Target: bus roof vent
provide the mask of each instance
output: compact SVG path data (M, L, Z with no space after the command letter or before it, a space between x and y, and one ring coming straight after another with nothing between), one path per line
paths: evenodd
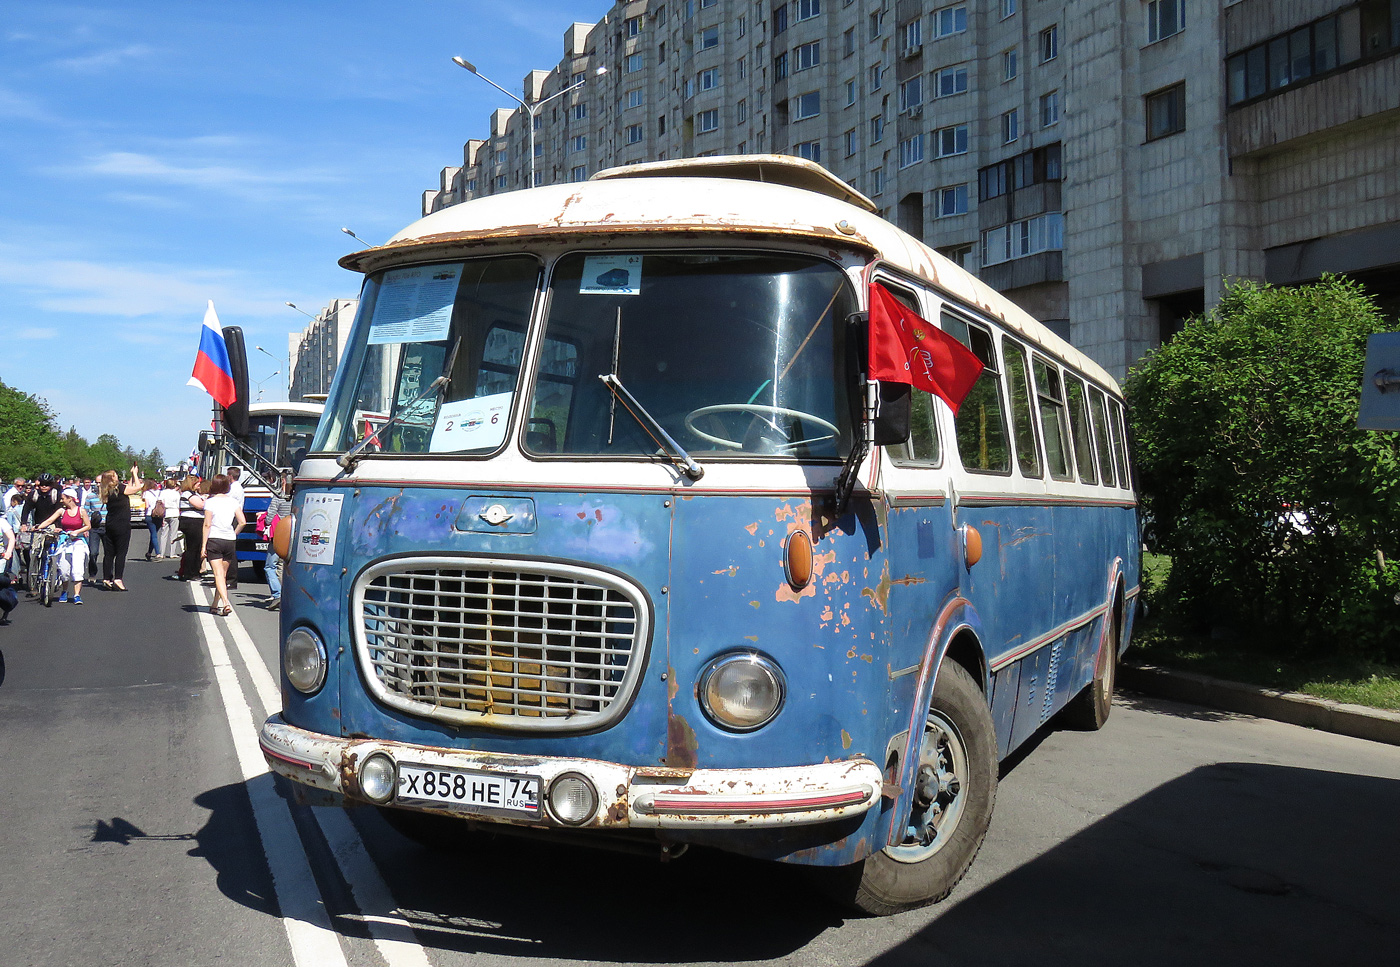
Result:
M757 155L716 156L679 159L614 167L597 172L589 180L653 177L695 177L724 178L782 185L812 191L835 198L870 212L877 212L877 207L871 200L818 164L808 160L787 155L761 154Z

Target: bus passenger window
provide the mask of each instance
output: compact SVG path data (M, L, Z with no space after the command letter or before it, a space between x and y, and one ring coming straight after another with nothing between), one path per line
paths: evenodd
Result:
M916 389L911 395L910 436L902 448L892 448L891 456L899 463L907 462L931 466L941 466L941 449L934 412L933 395ZM882 277L879 282L898 302L917 314L923 314L916 295Z
M1073 477L1070 461L1070 443L1065 404L1058 370L1042 358L1034 357L1033 370L1042 425L1044 429L1047 460L1051 477L1057 480L1069 480Z
M1082 380L1073 376L1066 376L1066 384L1074 441L1074 449L1081 482L1092 484L1098 483L1097 473L1095 469L1092 436L1090 435L1085 388Z
M1113 450L1108 431L1108 423L1105 397L1102 391L1095 387L1090 387L1090 410L1095 434L1099 464L1102 469L1103 483L1108 486L1115 486L1115 474Z
M972 390L961 404L956 419L957 446L965 469L979 472L1010 473L1010 451L1001 399L1002 393L995 351L990 333L944 311L941 316L942 328L963 343L982 361L984 368Z
M1003 338L1003 348L1011 405L1013 431L1018 468L1023 476L1039 478L1041 474L1039 450L1031 408L1031 392L1026 370L1026 351L1012 339Z
M1132 490L1132 484L1128 454L1127 439L1125 429L1123 408L1119 403L1113 402L1113 411L1115 438L1119 456L1119 483L1122 488Z

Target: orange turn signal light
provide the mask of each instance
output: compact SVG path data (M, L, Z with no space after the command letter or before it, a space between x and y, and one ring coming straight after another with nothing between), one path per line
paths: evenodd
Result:
M810 584L813 573L813 545L810 537L804 530L791 533L787 539L785 557L785 570L788 582L796 590L802 590Z

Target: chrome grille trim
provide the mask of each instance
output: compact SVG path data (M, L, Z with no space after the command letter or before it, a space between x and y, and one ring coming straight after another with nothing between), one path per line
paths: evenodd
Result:
M555 562L463 556L417 556L383 560L368 567L357 577L352 593L351 625L359 668L372 695L380 702L412 715L454 724L531 731L571 731L605 727L624 714L645 669L652 613L642 589L612 573Z

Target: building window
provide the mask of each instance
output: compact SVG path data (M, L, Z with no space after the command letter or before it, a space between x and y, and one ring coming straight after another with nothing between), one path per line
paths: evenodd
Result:
M658 117L657 128L659 136L664 136L666 132L666 116L662 115Z
M712 90L718 86L718 76L716 68L710 68L700 72L698 76L698 86L700 91Z
M943 8L934 12L933 17L933 32L936 39L962 33L967 30L967 5L958 5Z
M773 34L775 37L784 32L788 26L788 4L784 2L773 8L772 15Z
M900 27L902 50L907 51L912 51L921 47L921 20L914 20Z
M874 169L870 173L871 196L878 196L883 192L885 179L883 167Z
M736 33L738 38L742 38L746 36L747 30L747 20L746 16L742 15L738 17L736 24Z
M587 144L587 135L576 135L570 141L570 152L573 153L586 150Z
M945 97L965 93L968 89L968 69L964 64L939 70L935 75L935 97Z
M1018 109L1013 109L1002 114L1001 119L1002 138L1004 143L1010 143L1016 141L1019 137L1019 118Z
M820 0L796 0L795 9L795 22L801 22L820 15Z
M572 116L573 120L583 120L587 118L587 106L586 102L581 102L572 106Z
M625 136L626 144L630 145L638 143L643 140L643 124L634 124L625 127Z
M1346 68L1366 57L1383 55L1400 46L1400 1L1390 0L1388 11L1384 0L1369 0L1274 37L1230 56L1226 61L1227 103L1233 106L1286 88L1308 79Z
M633 38L639 35L641 28L641 17L632 17L625 20L626 36L629 38Z
M974 246L970 244L962 244L937 249L937 251L962 269L970 271Z
M1054 59L1058 56L1058 30L1057 25L1052 25L1039 33L1040 62L1044 63Z
M642 53L639 52L628 55L625 59L624 64L624 73L633 73L642 70L644 63L644 58Z
M499 165L504 164L508 161L508 152L504 149L496 150L495 157L495 163Z
M854 79L848 79L845 84L846 90L846 106L852 106L856 103L858 96L858 88Z
M703 9L711 7L716 4L717 0L700 0L700 8Z
M879 37L883 26L883 9L869 15L868 22L868 40L873 41Z
M666 45L664 41L658 45L658 55L657 60L658 64L664 64L666 61Z
M902 83L899 88L899 108L902 113L922 104L922 75L917 75Z
M1153 43L1180 32L1184 29L1185 0L1150 0L1147 9L1148 22L1147 26L1148 44Z
M541 158L543 155L544 147L542 144L536 143L533 149L534 158Z
M794 147L794 152L797 156L817 163L821 163L821 147L820 142L816 141L797 143Z
M684 99L689 99L693 97L694 93L694 79L690 77L687 77L682 84L682 94Z
M980 169L978 173L979 200L985 201L1037 183L1061 181L1061 146L1058 141Z
M747 70L747 63L745 57L740 57L736 63L737 76L739 80L744 80L748 77Z
M869 123L870 133L870 141L872 145L880 142L883 136L884 120L883 116L879 115L871 118Z
M575 166L571 172L571 180L574 182L582 182L587 180L587 170L586 166Z
M736 106L736 123L742 124L748 121L748 109L746 99L741 99Z
M1145 99L1148 141L1159 139L1185 130L1185 85L1183 81L1164 89L1148 94Z
M1039 101L1040 111L1040 118L1042 127L1049 127L1058 123L1060 106L1058 91L1051 91L1041 97Z
M815 117L820 114L820 92L814 91L799 95L794 100L794 120L803 120Z
M852 128L845 132L844 138L845 142L845 151L847 158L856 154L859 148L859 140L856 128Z
M788 76L788 53L785 51L775 57L774 62L774 80L782 80Z
M699 46L700 50L707 50L718 46L719 42L719 26L713 26L700 31L699 35Z
M696 116L697 120L697 133L707 133L717 130L719 126L719 113L717 109L710 109L699 112Z
M899 142L899 168L905 168L922 161L924 156L923 134L921 133Z
M1015 79L1018 75L1018 50L1014 47L1002 53L1002 75L1003 81L1009 81Z
M869 90L873 92L881 89L883 74L884 73L882 65L876 64L871 66L868 71L869 83Z
M855 28L849 28L843 34L843 57L850 57L854 55L855 51Z
M968 184L941 187L937 191L937 200L936 217L947 217L957 215L966 214L968 210Z
M1001 0L1001 18L1004 19L1013 15L1017 12L1017 0Z
M793 51L794 57L794 72L812 68L821 64L820 51L820 41L797 46Z
M941 158L964 154L968 152L968 128L966 124L947 126L934 132L936 157Z
M507 176L503 174L496 177L496 189L505 189L507 186Z
M1063 249L1063 215L1058 212L1050 212L993 229L982 233L982 266L989 266L1047 251L1057 251Z
M627 95L627 106L629 109L642 107L645 101L644 90L639 88L629 91Z

